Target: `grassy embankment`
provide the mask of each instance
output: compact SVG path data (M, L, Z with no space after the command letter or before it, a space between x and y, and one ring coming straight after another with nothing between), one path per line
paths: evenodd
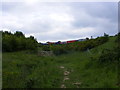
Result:
M64 81L64 85L68 88L74 88L78 87L78 86L73 84L74 83L80 83L79 85L80 88L113 88L117 87L117 65L113 63L114 64L109 64L103 65L99 64L96 59L102 54L102 50L107 48L109 49L113 49L116 45L114 41L115 41L116 37L110 37L108 42L92 49L82 52L74 52L57 56L47 57L42 57L32 54L28 54L24 51L19 52L7 53L3 53L3 88L12 88L10 87L17 88L57 88L61 87L64 77L63 72L66 70L70 72L70 73L68 76L69 80ZM63 70L59 67L62 66L65 68Z

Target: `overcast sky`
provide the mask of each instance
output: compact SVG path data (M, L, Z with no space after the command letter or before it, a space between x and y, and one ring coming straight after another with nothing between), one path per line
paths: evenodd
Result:
M21 2L3 2L2 4L2 8L0 11L1 13L2 11L2 27L0 27L1 30L7 30L13 32L17 31L21 31L27 36L33 35L39 42L56 41L62 40L61 41L78 39L93 36L93 37L102 36L104 32L110 35L113 35L117 33L118 31L118 3L116 2L60 2L62 3L58 2L57 3L53 2L28 2L28 0L27 1Z

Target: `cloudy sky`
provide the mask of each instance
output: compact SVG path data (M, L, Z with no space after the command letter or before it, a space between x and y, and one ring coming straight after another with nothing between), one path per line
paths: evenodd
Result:
M110 34L108 35L113 35L117 33L118 31L117 27L118 19L118 3L116 2L38 2L28 1L29 0L22 2L2 2L2 8L0 11L1 13L2 11L2 27L0 27L0 30L7 30L13 32L17 31L21 31L27 36L33 35L39 42L56 41L61 40L61 41L78 39L93 36L93 37L102 36L104 32Z

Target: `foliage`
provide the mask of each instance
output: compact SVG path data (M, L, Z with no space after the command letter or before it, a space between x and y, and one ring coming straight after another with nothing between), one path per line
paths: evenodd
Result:
M21 37L25 37L23 33L19 31L16 31L14 34L14 36Z
M50 46L46 45L42 46L41 46L43 51L50 51Z
M49 57L43 58L45 57L40 57L34 54L26 54L26 52L24 51L18 52L12 52L8 53L8 52L3 53L3 88L45 88L45 87L47 88L54 87L52 88L59 87L62 80L62 74L57 65L55 62L55 59L53 57Z
M67 53L68 50L67 45L54 45L56 46L52 45L51 44L50 48L53 52L54 54L58 55L62 54Z
M2 45L3 47L2 48L3 52L10 52L24 50L37 50L38 44L36 40L36 38L35 40L33 36L31 36L27 38L26 38L22 32L16 31L13 35L11 32L5 31L6 32L2 32Z
M109 64L117 62L118 58L118 52L115 51L117 50L113 50L105 49L102 51L102 54L100 56L98 60L99 60L99 62L104 64L105 63Z
M91 49L102 44L103 44L108 41L109 37L105 36L103 37L99 37L95 39L89 39L85 41L70 43L66 44L52 45L47 45L42 47L46 49L43 50L49 50L53 51L56 55L58 55L71 52L72 51L85 51L89 49Z

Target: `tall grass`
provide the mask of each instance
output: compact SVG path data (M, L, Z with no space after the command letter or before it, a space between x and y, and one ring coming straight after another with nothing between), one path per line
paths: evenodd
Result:
M3 88L31 88L48 87L59 87L62 80L62 74L55 62L55 59L52 57L40 57L36 55L32 54L27 54L24 52L16 52L12 53L3 53Z

